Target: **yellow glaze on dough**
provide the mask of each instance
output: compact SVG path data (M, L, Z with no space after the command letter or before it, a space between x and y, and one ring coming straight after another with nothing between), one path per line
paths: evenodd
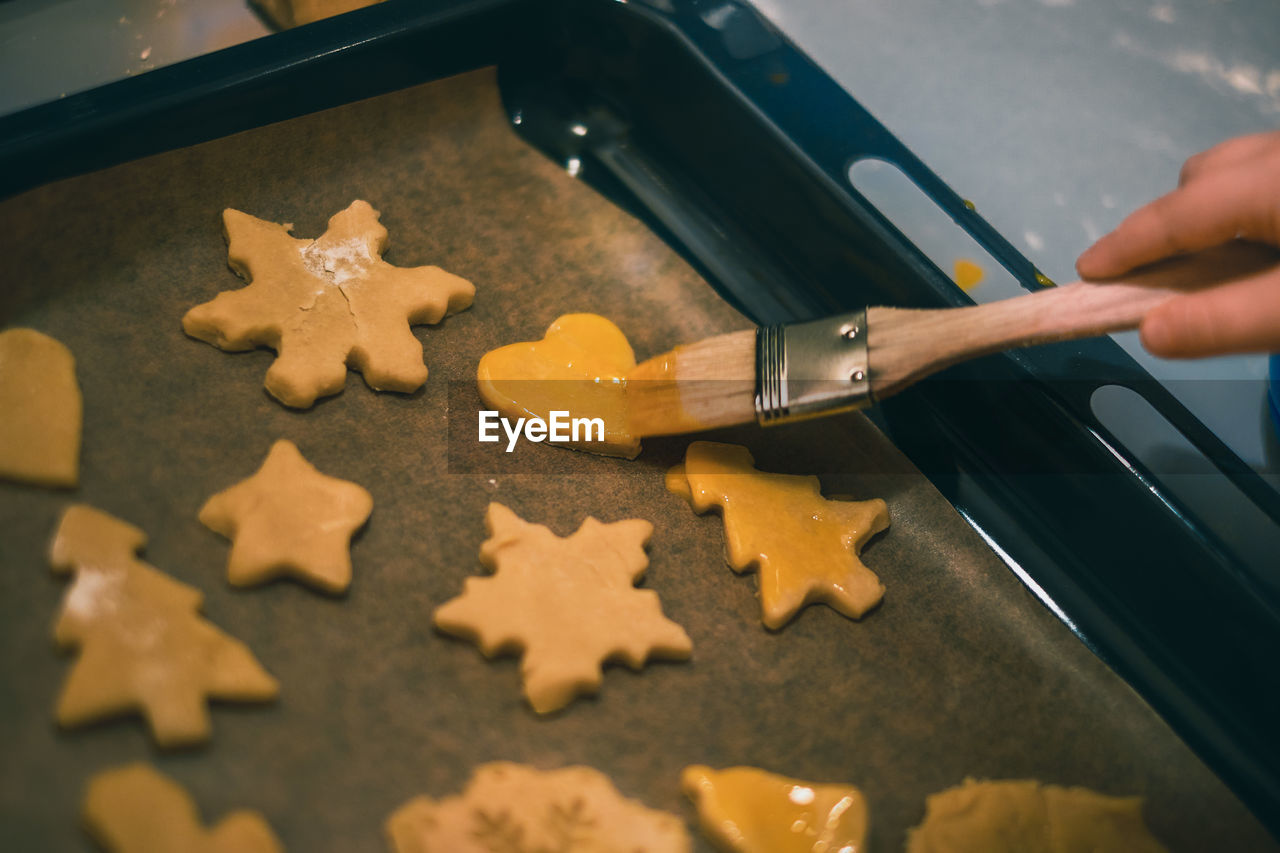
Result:
M851 785L819 784L792 779L750 767L735 767L717 771L705 766L697 765L685 768L682 775L682 788L696 805L702 830L720 849L734 853L864 853L868 822L867 804L860 791Z
M76 380L74 358L68 349L56 340L33 329L15 328L0 332L0 477L39 485L69 487L77 485L82 422L82 397Z
M92 837L110 853L282 853L283 847L259 812L247 811L232 812L211 829L204 829L194 801L182 787L146 764L136 763L96 774L89 783L83 810L85 825Z
M570 447L606 455L634 458L640 451L640 440L628 433L625 403L625 376L635 365L634 353L624 334L608 318L584 313L563 315L550 325L542 341L513 343L483 355L477 370L478 391L485 404L510 419L533 416L547 420L551 411L569 411L574 418L601 418L604 422L604 441L568 443Z
M638 801L623 797L606 776L590 767L578 766L547 771L509 762L494 762L477 767L463 794L438 800L423 796L412 799L389 817L386 828L394 853L610 853L689 853L693 847L683 821L674 815L647 807Z
M223 212L230 267L249 283L244 288L224 292L187 312L182 321L185 334L231 352L265 346L276 350L278 356L266 373L265 388L286 406L309 408L317 398L342 392L348 366L361 371L367 384L376 390L412 392L428 378L421 345L409 326L434 323L471 305L475 288L470 282L434 266L401 269L381 259L389 240L377 211L360 199L330 218L326 232L314 241L291 236L291 225L271 223L231 208Z
M820 600L850 618L859 618L882 599L884 590L877 577L857 557L863 545L875 534L887 528L889 519L885 501L877 499L855 502L823 499L817 477L765 473L756 470L750 453L741 446L709 442L693 442L688 448L683 466L684 488L676 468L667 474L668 489L684 495L699 514L718 507L724 516L727 557L731 568L738 573L758 567L762 620L768 628L780 628L807 604Z
M57 700L56 715L60 725L75 726L139 710L146 717L157 745L166 746L188 745L209 739L210 729L206 698L239 701L261 701L276 697L278 686L244 645L199 616L202 594L134 557L147 540L141 530L82 503L65 510L50 549L50 562L56 574L74 572L75 580L66 593L55 629L55 640L61 646L80 648Z
M351 579L350 539L369 517L373 503L368 491L354 483L322 474L303 457L294 444L282 438L274 443L260 469L251 477L211 497L198 514L200 521L212 530L233 540L228 566L228 581L234 586L253 586L281 576L290 576L326 592L339 593L348 589Z
M463 594L443 604L434 614L435 625L442 631L476 642L487 657L520 648L525 695L534 710L543 714L563 708L578 695L597 691L602 681L601 662L619 661L639 670L649 658L686 659L692 644L684 629L664 616L655 591L634 588L649 563L643 547L653 531L650 522L634 519L605 524L589 516L571 537L558 537L547 527L526 522L502 504L490 503L485 519L489 537L481 546L480 561L494 572L492 577L466 579Z
M967 853L978 850L988 853L1165 853L1166 848L1149 833L1141 817L1141 797L1111 797L1084 788L1043 785L1035 780L986 781L967 780L961 785L927 797L924 823L910 831L906 853Z

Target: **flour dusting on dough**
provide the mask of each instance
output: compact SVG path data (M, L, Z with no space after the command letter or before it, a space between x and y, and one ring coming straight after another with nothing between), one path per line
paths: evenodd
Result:
M366 241L360 238L350 238L342 241L323 241L319 238L300 250L304 265L311 274L331 284L342 285L352 280L366 276L374 261Z
M86 569L80 572L67 594L65 604L65 610L77 618L91 618L99 614L113 613L118 608L118 596L124 574L106 569Z

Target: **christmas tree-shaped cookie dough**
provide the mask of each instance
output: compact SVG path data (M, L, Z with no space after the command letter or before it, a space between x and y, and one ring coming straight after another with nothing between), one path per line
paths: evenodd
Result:
M812 853L816 851L860 853L865 850L868 821L866 800L858 789L849 785L811 783L785 777L750 767L734 767L719 771L696 764L685 769L682 775L682 788L696 805L703 833L722 849L747 853Z
M252 586L285 574L329 593L343 593L350 584L352 571L349 547L352 536L367 520L373 507L370 493L355 483L324 475L311 465L291 442L282 439L275 442L261 468L253 476L211 497L198 514L201 522L214 531L233 540L228 566L228 581L235 586Z
M1044 785L1034 780L979 781L967 778L962 785L928 796L923 824L909 831L905 853L947 853L976 850L986 853L1166 853L1166 848L1147 830L1141 815L1142 798L1108 796L1085 788Z
M544 526L526 522L505 506L491 502L485 519L489 538L481 546L480 561L494 572L491 577L466 579L463 593L435 611L435 624L441 631L475 641L487 657L515 648L521 649L524 693L535 712L546 713L565 707L577 694L596 692L602 681L601 663L619 660L638 670L650 657L686 659L692 646L686 631L663 615L656 591L634 588L648 564L644 548L653 528L648 521L634 519L605 524L589 516L572 536L561 538Z
M742 446L696 441L687 448L685 462L667 474L667 488L685 497L700 514L716 507L723 513L728 564L737 573L758 569L762 620L768 628L779 629L807 604L820 600L850 618L859 618L882 599L884 590L877 577L857 557L864 543L890 524L886 504L878 499L857 502L823 499L817 477L766 473L756 470L750 453Z
M73 505L64 512L51 547L50 560L55 573L75 573L55 627L55 640L61 646L80 648L57 702L55 714L60 725L74 726L139 710L147 718L155 742L162 746L186 745L206 740L211 732L206 700L261 701L275 698L279 687L243 644L218 630L199 615L202 594L135 558L147 539L141 530L86 505Z
M359 199L330 219L326 233L312 241L290 235L292 225L271 223L230 208L223 213L230 267L250 284L190 309L182 321L186 334L232 352L267 345L279 355L266 374L265 388L284 404L297 408L309 408L318 397L339 393L345 385L347 366L361 371L368 385L377 390L414 391L428 378L420 343L409 328L415 324L435 324L448 314L470 307L475 287L466 280L434 266L398 268L381 259L389 238L376 210Z
M690 853L691 841L683 822L675 815L649 808L635 800L624 798L605 775L590 767L578 766L547 771L509 762L494 762L477 767L463 794L436 801L423 795L408 802L388 818L387 829L394 853Z
M146 764L136 763L99 773L90 781L83 809L85 825L91 836L109 853L282 853L283 847L261 815L251 811L238 811L228 815L207 831L203 826L195 803L182 787Z

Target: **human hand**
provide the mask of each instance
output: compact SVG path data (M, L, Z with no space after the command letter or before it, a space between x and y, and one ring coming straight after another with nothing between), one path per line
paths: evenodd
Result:
M1177 189L1134 212L1079 257L1076 268L1082 279L1111 279L1150 262L1243 239L1280 248L1280 130L1231 139L1185 161ZM1139 328L1144 348L1158 356L1181 358L1245 352L1280 351L1280 253L1276 264L1256 274L1178 295L1148 312Z

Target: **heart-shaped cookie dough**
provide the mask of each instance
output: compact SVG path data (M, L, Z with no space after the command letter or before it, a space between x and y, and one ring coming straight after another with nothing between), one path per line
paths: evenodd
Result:
M626 374L636 365L634 353L624 334L609 319L593 314L565 314L552 323L541 341L515 343L492 351L481 357L477 373L479 392L486 405L509 419L535 417L548 421L552 411L569 411L569 418L600 418L604 423L603 440L582 440L598 434L590 429L580 430L577 441L564 442L565 446L605 455L633 458L640 453L640 440L628 432L624 393Z

